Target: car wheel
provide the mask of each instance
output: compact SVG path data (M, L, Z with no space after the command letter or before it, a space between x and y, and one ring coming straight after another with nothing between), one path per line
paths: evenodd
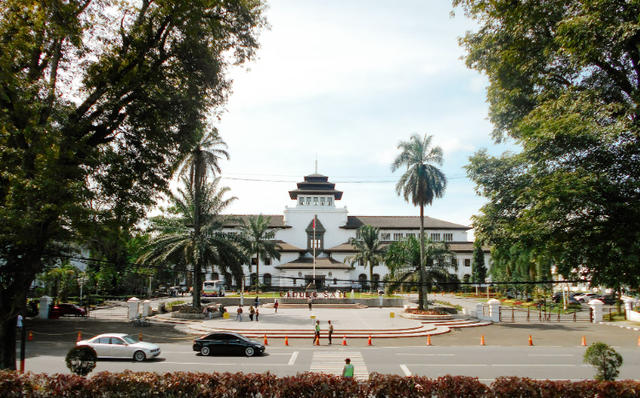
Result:
M146 356L144 352L142 351L136 351L133 357L135 361L140 362L145 360L146 358Z
M245 350L245 355L249 357L254 355L255 352L253 347L247 347Z
M204 356L206 356L210 355L210 351L211 352L209 347L202 347L200 351L200 353Z

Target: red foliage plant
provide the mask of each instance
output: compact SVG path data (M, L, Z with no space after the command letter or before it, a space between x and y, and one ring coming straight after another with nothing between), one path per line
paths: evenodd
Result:
M612 382L588 381L577 382L540 380L514 377L499 377L489 387L475 378L449 375L435 379L415 376L405 377L394 375L372 373L368 381L360 381L318 373L304 373L280 378L268 373L215 373L189 372L159 373L126 371L121 373L100 372L90 378L74 375L59 374L53 375L0 371L0 398L38 398L42 397L57 398L111 398L122 397L185 398L189 397L204 398L322 398L326 397L343 398L425 398L429 397L448 398L466 397L507 398L515 397L528 398L557 398L561 397L600 398L627 398L640 396L640 382L629 380Z

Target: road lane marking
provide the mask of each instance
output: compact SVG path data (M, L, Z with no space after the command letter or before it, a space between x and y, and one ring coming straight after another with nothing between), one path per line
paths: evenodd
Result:
M493 364L490 366L499 367L574 367L577 365L571 364Z
M400 365L401 369L402 369L406 376L412 376L412 373L411 373L406 365Z
M314 353L310 367L310 371L341 376L344 368L346 358L351 358L351 364L354 365L354 378L358 380L368 380L369 376L367 368L363 358L361 352L357 351L319 351Z
M485 364L411 364L412 366L431 367L486 367L490 365Z
M528 354L529 356L542 357L572 357L575 355L571 354Z
M298 356L299 352L300 351L295 351L291 356L290 361L289 359L288 365L290 366L294 365Z
M279 363L245 363L241 364L233 363L202 363L184 362L180 362L164 361L162 362L157 362L158 365L165 364L188 365L197 365L220 366L270 366L268 367L277 366L286 366L285 364Z
M455 356L455 354L425 354L407 353L396 353L396 355L401 356L423 356L427 357L434 356L447 356L447 357L451 356Z

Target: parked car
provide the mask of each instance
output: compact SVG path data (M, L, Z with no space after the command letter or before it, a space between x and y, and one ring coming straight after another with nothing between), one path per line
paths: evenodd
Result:
M586 293L573 297L575 298L579 301L583 303L587 303L590 301L595 299L599 297L599 295L595 293Z
M77 342L77 346L83 345L92 347L96 351L98 358L118 358L133 359L139 362L159 356L161 352L160 346L148 342L138 341L131 336L123 333L111 333L109 334L102 334L94 337L88 340L84 340Z
M214 332L193 340L193 350L199 352L205 356L213 354L230 355L242 355L251 356L264 353L265 349L264 345L258 342L252 340L238 333L224 332Z
M617 301L618 298L617 295L613 294L606 294L602 296L599 296L597 299L601 301L605 304L610 305L615 305Z
M66 303L62 303L53 307L54 312L57 307L58 314L61 316L66 315L85 316L86 314L86 310L74 304Z
M580 302L575 297L579 294L571 292L568 296L568 304L578 304L579 306ZM552 302L557 303L562 303L563 299L563 295L562 292L556 292L552 297Z

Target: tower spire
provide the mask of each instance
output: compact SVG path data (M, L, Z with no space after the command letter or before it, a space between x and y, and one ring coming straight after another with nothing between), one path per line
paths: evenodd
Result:
M317 154L316 152L315 167L315 174L319 173L318 172L318 165Z

